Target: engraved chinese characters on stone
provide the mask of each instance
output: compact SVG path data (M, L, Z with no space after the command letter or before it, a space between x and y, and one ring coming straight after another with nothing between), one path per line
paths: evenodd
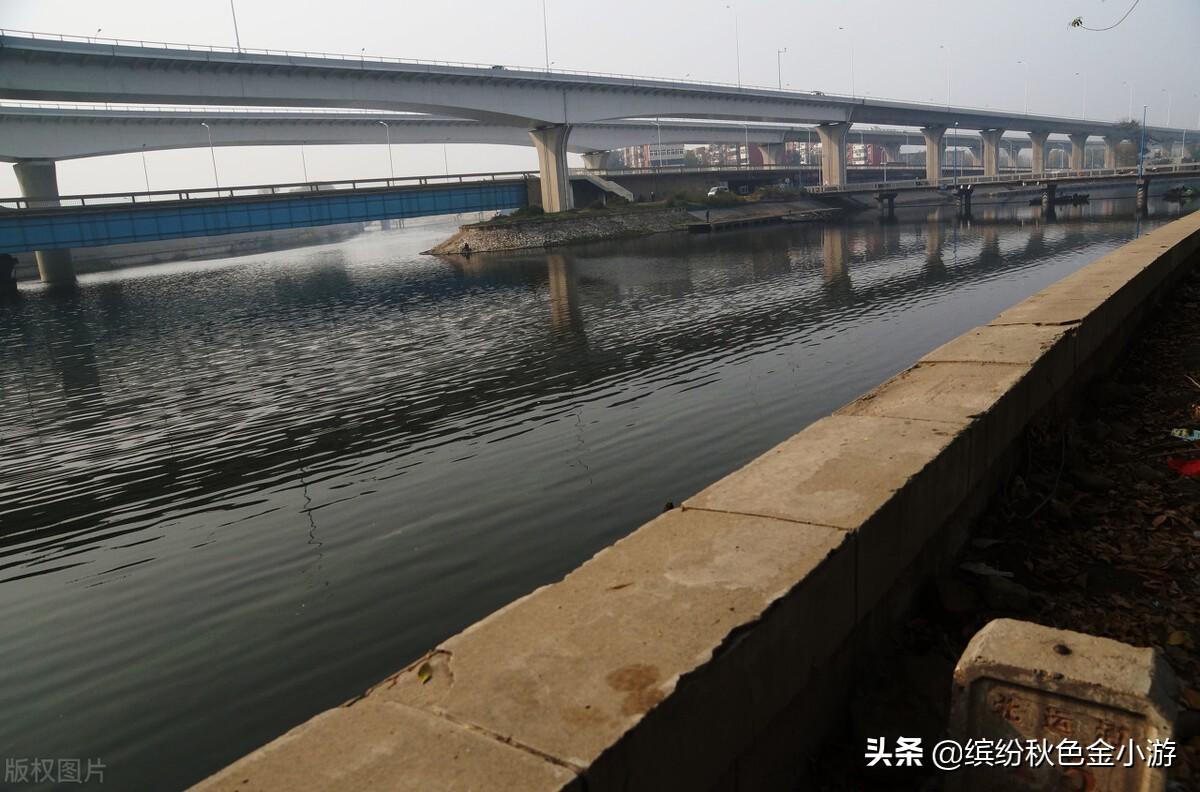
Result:
M1015 740L1030 747L1019 766L966 766L946 777L946 789L976 792L1051 792L1067 788L1095 792L1157 792L1165 788L1166 772L1149 761L1147 746L1156 740L1169 740L1174 716L1174 677L1162 658L1149 649L1140 649L1109 640L1010 620L994 620L973 638L956 667L950 735L954 740Z

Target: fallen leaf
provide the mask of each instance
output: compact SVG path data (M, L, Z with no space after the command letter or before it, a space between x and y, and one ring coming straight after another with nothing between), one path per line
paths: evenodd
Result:
M1171 646L1182 646L1188 649L1194 648L1194 644L1192 638L1188 632L1183 630L1176 630L1170 633L1167 642Z
M1200 692L1197 691L1185 685L1182 690L1183 696L1189 708L1196 710L1200 710Z
M418 667L417 676L421 683L425 684L429 682L433 675L433 671L431 665L427 662Z

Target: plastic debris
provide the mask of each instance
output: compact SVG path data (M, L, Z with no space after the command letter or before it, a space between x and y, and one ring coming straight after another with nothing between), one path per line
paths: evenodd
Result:
M1191 442L1200 442L1200 430L1193 429L1191 430L1179 428L1171 429L1171 435L1176 438Z
M1187 460L1172 457L1167 459L1167 464L1183 476L1194 477L1200 477L1200 459L1193 459Z

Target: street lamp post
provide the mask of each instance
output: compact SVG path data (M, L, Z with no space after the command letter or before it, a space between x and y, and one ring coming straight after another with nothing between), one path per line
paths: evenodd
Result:
M955 155L954 162L954 184L957 189L959 174L959 151L957 143L957 131L959 124L958 120L954 122L953 139Z
M735 51L737 74L737 85L740 90L741 86L740 55L740 30L737 9L731 5L726 5L726 9L732 10L735 26Z
M548 28L547 15L546 0L541 0L543 28L545 66L547 72L550 72L550 61L548 51Z
M1081 119L1086 119L1087 80L1087 76L1086 72L1076 72L1074 76L1082 77L1083 81L1083 90L1081 98Z
M1029 74L1028 63L1022 60L1018 60L1017 64L1023 66L1024 72L1024 114L1028 116L1029 110Z
M777 77L778 87L781 91L782 87L781 56L788 51L786 47L777 51Z
M217 189L220 189L219 179L215 157L215 150L212 137L211 126L206 122L201 122L201 124L206 130L207 134L214 177L214 182Z
M1166 126L1170 127L1171 117L1172 95L1170 91L1164 88L1161 92L1167 95Z
M235 39L238 53L241 53L240 37L236 15L235 0L230 0L230 4L231 12L235 34Z
M150 192L151 191L148 173L148 168L145 151L146 145L144 142L141 147L141 158L143 166L145 182L146 192Z
M1127 86L1128 90L1128 103L1127 118L1131 120L1133 119L1132 112L1134 87L1132 81L1122 81L1121 85Z
M851 97L856 98L855 77L855 67L854 44L852 32L842 26L838 26L838 30L847 32L849 43L850 67Z
M951 103L951 67L949 50L943 45L939 45L939 49L945 53L946 63L947 96L946 103L948 107Z
M392 150L390 140L390 128L387 122L381 121L375 122L385 127L386 143L388 155L390 180L394 180L394 167L392 155Z

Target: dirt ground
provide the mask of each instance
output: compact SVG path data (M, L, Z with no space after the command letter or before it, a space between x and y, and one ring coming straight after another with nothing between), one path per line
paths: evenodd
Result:
M1200 477L1183 476L1167 460L1200 459L1200 443L1172 437L1172 429L1200 430L1200 272L1195 272L1161 307L1109 379L1093 384L1067 418L1032 427L1022 463L980 520L953 573L927 586L911 616L856 691L848 729L831 741L817 763L811 790L941 789L941 777L929 772L864 768L867 736L923 736L926 748L944 736L953 667L971 636L992 618L1012 617L1161 649L1182 683L1176 737L1181 747L1172 772L1171 790L1200 790Z

